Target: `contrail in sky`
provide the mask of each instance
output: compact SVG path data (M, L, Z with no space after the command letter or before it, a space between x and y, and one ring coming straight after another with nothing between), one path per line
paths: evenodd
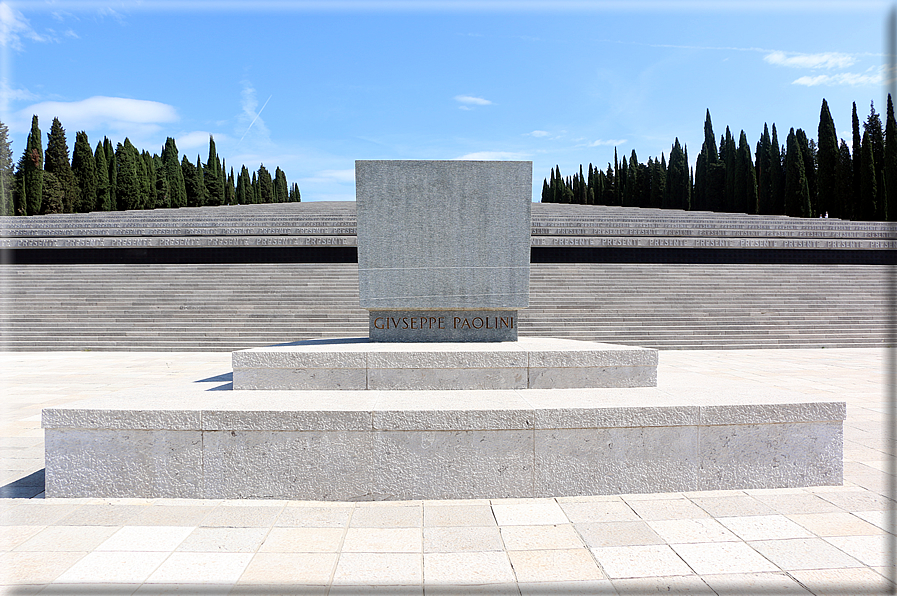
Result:
M255 117L247 128L247 132L246 130L243 135L240 140L241 143L243 139L248 132L251 127L258 118L260 115L264 108L270 100L273 95L269 95L269 97L266 101L265 103L256 115Z

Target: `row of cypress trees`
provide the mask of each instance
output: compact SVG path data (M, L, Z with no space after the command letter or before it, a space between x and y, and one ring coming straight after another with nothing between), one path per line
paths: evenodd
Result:
M107 137L92 150L86 132L78 131L70 162L65 130L57 117L53 120L44 153L37 115L33 116L31 130L23 153L14 172L7 127L0 122L0 215L27 215L81 212L283 202L297 202L301 200L298 184L289 185L283 171L277 166L273 178L263 164L251 175L245 165L235 177L233 168L227 173L226 162L218 157L214 139L210 136L208 159L204 164L198 155L195 163L179 155L174 139L167 138L160 155L138 150L128 138L114 146Z
M839 142L826 99L822 101L817 141L808 137L804 130L791 128L782 146L774 123L771 134L766 124L753 153L742 129L737 144L728 127L717 145L708 109L704 125L704 141L693 170L688 166L687 147L681 148L678 139L674 142L668 164L663 153L660 160L649 158L646 164L640 163L634 149L628 159L619 159L615 151L614 162L603 171L589 164L586 175L581 165L577 174L564 178L557 166L543 182L542 202L593 204L807 217L827 216L853 220L897 220L897 127L892 99L889 94L885 125L872 104L861 130L855 102L852 117L852 150L842 138Z

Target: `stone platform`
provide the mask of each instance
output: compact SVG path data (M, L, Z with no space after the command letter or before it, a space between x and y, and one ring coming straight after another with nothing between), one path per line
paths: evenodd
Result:
M375 500L537 497L833 485L842 484L842 425L847 410L843 402L774 387L712 383L636 388L387 391L375 390L309 391L231 391L229 383L210 391L201 383L147 387L44 409L46 497L276 498L326 500Z
M518 341L485 343L376 343L363 338L312 340L233 352L233 389L380 390L473 390L638 387L656 387L657 351L653 349L553 338L522 338Z

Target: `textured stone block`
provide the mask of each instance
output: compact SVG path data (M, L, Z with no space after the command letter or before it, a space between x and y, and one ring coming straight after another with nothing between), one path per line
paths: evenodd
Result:
M691 490L697 485L699 456L698 449L698 428L693 426L673 426L669 427L645 427L536 430L535 435L534 497L634 493L667 492Z
M374 435L373 492L390 499L457 499L514 497L531 495L533 482L532 459L533 431L515 430L497 431L445 431L379 432Z
M369 494L372 458L372 432L338 432L217 431L203 433L204 464L203 498L259 498L325 500L356 500Z
M202 435L200 431L154 430L54 429L47 428L45 432L46 497L99 497L182 498L202 498L201 485L203 476Z
M527 368L406 368L402 369L372 368L368 370L368 388L374 390L441 390L445 389L458 390L523 389L527 388Z
M657 386L656 366L647 366L575 367L529 368L529 374L528 387L533 389L550 388L615 388Z
M249 390L300 389L304 390L327 389L334 389L355 390L367 388L366 372L364 368L303 368L297 369L277 368L233 370L233 387L237 390Z
M699 445L701 461L697 490L713 490L733 487L744 488L779 488L797 486L838 485L843 483L843 429L842 422L829 422L809 423L715 425L702 427Z

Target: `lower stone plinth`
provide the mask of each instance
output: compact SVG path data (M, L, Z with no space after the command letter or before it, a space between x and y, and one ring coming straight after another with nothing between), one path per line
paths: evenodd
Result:
M552 338L522 338L517 341L494 343L380 343L363 338L312 340L233 352L234 389L381 390L469 390L656 387L657 351L653 349Z
M232 499L251 498L342 500L450 499L561 496L836 485L842 482L844 402L812 400L803 394L768 388L751 393L712 386L673 390L655 388L464 391L204 391L196 384L129 391L44 410L47 497L107 497Z

